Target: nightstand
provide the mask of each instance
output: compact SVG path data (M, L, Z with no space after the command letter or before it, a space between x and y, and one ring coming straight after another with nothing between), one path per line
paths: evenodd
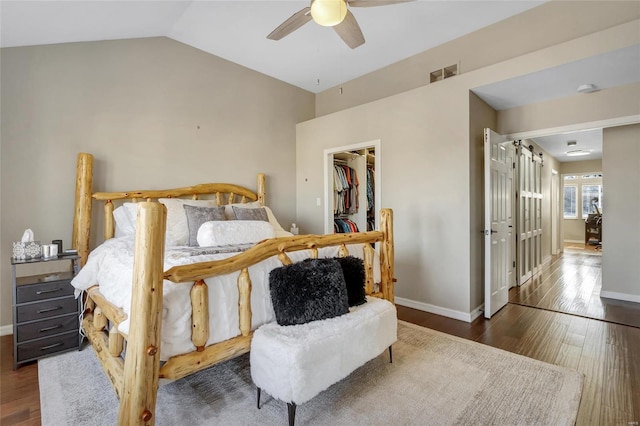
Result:
M47 259L40 258L27 260L11 259L12 271L13 307L14 370L21 364L54 354L80 348L81 338L79 331L80 300L74 297L74 287L69 283L78 271L80 258L76 255L68 255ZM51 261L53 260L68 260L70 264L70 271L18 277L16 268L22 265Z

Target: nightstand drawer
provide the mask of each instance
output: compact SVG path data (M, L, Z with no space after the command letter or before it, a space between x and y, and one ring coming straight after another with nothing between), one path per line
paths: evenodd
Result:
M78 311L78 301L73 297L67 297L65 298L52 300L48 300L37 303L22 305L17 307L17 322L20 323L33 320L37 320L66 314L75 313Z
M40 321L23 325L17 326L17 339L18 343L34 339L47 337L52 335L78 330L79 326L79 322L77 314L75 313L67 316Z
M66 334L49 338L21 344L17 345L17 362L21 362L25 360L37 358L50 354L79 347L79 337L77 332L71 332Z
M74 288L67 279L63 281L57 281L48 283L25 285L19 285L16 289L16 295L17 303L22 303L46 299L56 298L60 297L73 295L74 291Z

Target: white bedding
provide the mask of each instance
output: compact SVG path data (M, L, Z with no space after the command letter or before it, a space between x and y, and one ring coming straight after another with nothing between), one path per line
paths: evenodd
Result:
M131 236L110 239L92 251L86 264L72 281L77 294L96 284L100 285L100 292L106 299L129 315L131 302L131 288L133 269L134 238ZM188 283L177 284L164 280L163 319L161 349L161 361L176 355L196 350L191 340L191 313L190 290L192 286ZM210 313L209 320L210 336L207 345L234 337L239 335L238 314L238 298L237 279L239 272L215 277L204 280L208 284ZM269 292L268 277L271 270L282 265L275 256L248 268L252 283L251 301L252 311L252 330L275 319ZM165 258L165 271L173 266L227 258L238 253L201 254L192 255L192 248L174 247L166 249ZM319 257L337 257L339 247L319 248ZM295 263L309 256L309 250L287 253ZM347 246L351 255L363 258L363 250L362 245ZM374 282L380 282L379 261L374 261ZM119 325L120 332L129 333L129 319ZM204 248L195 248L201 252Z

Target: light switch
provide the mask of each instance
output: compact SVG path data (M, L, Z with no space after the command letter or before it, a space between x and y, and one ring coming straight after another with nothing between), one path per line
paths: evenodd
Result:
M317 206L321 206L321 199L319 196L316 200L316 204Z

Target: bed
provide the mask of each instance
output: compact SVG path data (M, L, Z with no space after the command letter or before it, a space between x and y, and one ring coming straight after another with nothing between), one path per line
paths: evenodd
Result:
M83 293L84 305L82 329L92 346L120 401L118 423L122 425L153 424L158 383L161 378L178 379L249 351L253 332L258 326L274 320L268 292L268 274L271 269L307 258L355 255L363 259L365 267L365 288L367 295L394 301L394 257L392 211L384 208L380 213L380 230L349 234L292 236L281 229L272 238L231 248L224 246L191 248L170 246L175 229L171 206L174 202L163 204L157 200L208 200L213 205L240 212L244 206L259 209L265 206L265 176L259 173L256 191L234 184L213 183L163 190L108 192L93 192L93 157L85 152L78 155L72 246L78 251L83 267L74 283ZM114 219L115 203L134 202L136 214L132 235L116 236L118 222ZM89 254L93 203L104 203L104 242ZM100 268L118 256L123 263L115 267L121 276L132 277L123 286L131 291L128 296L117 299L122 287L110 288L112 275L101 275ZM166 335L177 338L181 343L175 345ZM173 317L179 317L179 327L174 325ZM204 224L197 233L199 241L203 232ZM168 292L180 297L168 297Z

